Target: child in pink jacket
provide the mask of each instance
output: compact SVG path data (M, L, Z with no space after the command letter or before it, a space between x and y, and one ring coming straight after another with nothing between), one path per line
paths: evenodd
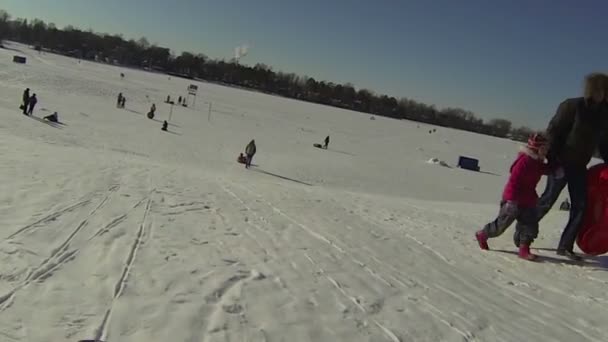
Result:
M530 252L530 246L538 234L537 202L538 198L536 187L542 176L550 173L550 166L544 162L548 147L548 140L541 134L534 134L529 139L527 144L518 155L511 167L511 173L503 193L498 217L475 234L481 249L489 250L487 240L502 235L507 228L516 220L519 239L519 257L528 260L534 260L536 256Z

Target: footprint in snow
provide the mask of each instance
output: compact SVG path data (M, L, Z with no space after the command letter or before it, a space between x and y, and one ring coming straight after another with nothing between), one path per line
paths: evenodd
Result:
M233 304L231 305L224 305L223 308L224 311L231 314L238 314L242 312L243 311L243 307L241 305L237 304Z

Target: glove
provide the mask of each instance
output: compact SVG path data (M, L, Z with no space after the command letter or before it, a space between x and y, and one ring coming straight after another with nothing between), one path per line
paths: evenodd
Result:
M563 168L564 167L559 167L554 171L553 176L557 179L561 179L565 177L565 172Z

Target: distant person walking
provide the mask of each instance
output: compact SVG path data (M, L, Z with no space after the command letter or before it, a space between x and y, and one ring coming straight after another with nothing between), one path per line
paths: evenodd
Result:
M36 94L33 94L29 99L29 107L27 113L27 115L32 115L36 105L38 101L37 98Z
M122 93L120 93L118 94L117 103L117 108L120 108L122 103L123 96Z
M123 108L125 108L126 98L123 96L121 100L121 108L125 109Z
M330 137L328 136L327 136L324 141L324 149L327 149L330 141Z
M30 89L28 88L23 92L22 99L22 106L23 114L26 114L27 116L29 103L30 95Z
M587 203L587 167L594 153L598 149L603 160L608 163L608 74L594 73L587 76L584 83L584 97L566 99L560 103L556 113L548 125L547 132L549 143L549 150L548 159L551 164L559 165L563 170L563 176L556 173L549 175L545 190L539 201L538 216L539 221L547 214L557 200L563 189L567 184L571 202L569 219L563 231L557 250L557 254L576 260L582 259L573 252L575 241L582 223ZM516 234L514 239L517 244L519 238Z
M257 146L256 148L255 140L252 140L246 147L245 151L246 157L246 161L245 165L247 169L251 166L252 160L257 151Z

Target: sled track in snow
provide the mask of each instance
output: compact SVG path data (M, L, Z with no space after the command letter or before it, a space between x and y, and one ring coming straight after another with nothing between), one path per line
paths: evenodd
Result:
M104 316L104 317L99 327L96 332L94 340L104 341L107 340L108 328L111 320L114 304L120 297L124 289L137 255L137 253L147 233L146 229L147 219L150 211L151 203L151 198L148 198L145 210L135 239L127 257L121 276L115 286L112 301Z
M239 187L260 199L262 203L269 207L277 214L283 217L297 226L313 238L323 242L340 253L351 258L354 263L361 265L361 262L357 261L353 256L324 235L314 231L302 223L281 210L261 196L256 194L250 189L241 185ZM368 310L360 302L356 297L348 293L344 286L327 274L317 261L315 261L308 253L303 252L304 256L318 272L321 276L325 278L335 289L339 293L345 298L349 300L361 313L365 315L369 314ZM382 332L386 338L392 342L402 342L402 339L376 319L370 318L371 322ZM250 212L255 215L258 219L262 220L253 210L246 205L244 200L227 188L223 186L223 191L235 198L239 202ZM390 287L394 287L389 282L370 269L365 268L375 278L381 281Z
M91 199L85 199L63 209L54 212L50 214L35 222L21 228L7 237L6 239L8 240L12 239L21 234L26 232L31 229L43 223L49 222L54 220L66 213L68 213L85 206L91 202Z
M90 218L94 216L99 210L103 208L110 198L112 194L119 190L120 186L113 186L102 200L78 225L60 245L52 250L50 255L36 268L29 273L23 282L8 293L0 297L0 313L11 305L17 292L21 289L36 281L43 280L51 276L54 271L67 262L74 259L78 253L79 249L68 251L70 244L77 235L88 225ZM13 235L24 231L34 226L39 223L49 220L49 217L57 217L64 213L81 207L89 203L91 200L86 200L77 203L63 210L54 213L31 225L24 227Z

